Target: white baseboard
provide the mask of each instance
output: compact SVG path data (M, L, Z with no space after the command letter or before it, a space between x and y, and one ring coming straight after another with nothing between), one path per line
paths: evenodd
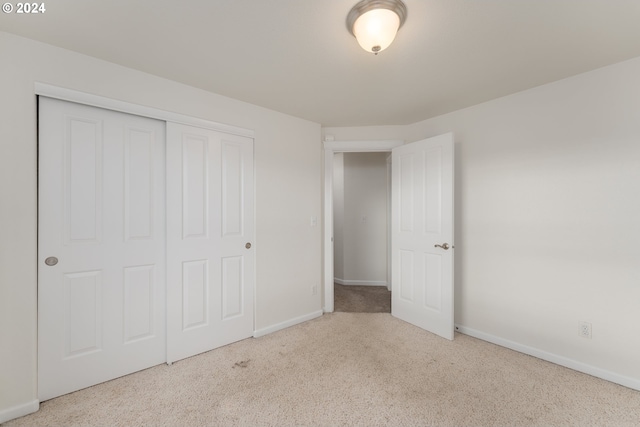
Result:
M334 282L341 285L345 285L372 286L383 286L387 287L388 285L386 281L380 281L358 280L351 280L336 278L334 278Z
M633 389L640 391L640 380L635 378L629 377L599 368L558 355L489 334L460 325L455 325L455 331L504 347L544 360L596 377Z
M34 400L24 404L1 410L0 411L0 423L2 423L36 412L39 410L39 400Z
M319 317L323 315L323 310L319 310L314 312L301 316L264 328L254 331L253 337L256 338L278 331L315 318Z

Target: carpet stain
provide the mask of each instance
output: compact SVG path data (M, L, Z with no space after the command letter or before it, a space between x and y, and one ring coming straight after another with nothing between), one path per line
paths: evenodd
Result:
M236 362L232 368L234 369L237 367L243 368L247 368L250 361L250 359L248 359L245 361Z

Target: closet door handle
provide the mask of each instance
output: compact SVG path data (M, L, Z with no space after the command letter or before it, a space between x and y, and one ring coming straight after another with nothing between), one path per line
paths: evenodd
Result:
M434 247L439 247L445 250L448 250L450 246L449 245L449 244L445 242L441 245L437 244L434 245Z
M45 259L44 263L48 266L55 266L58 262L58 258L53 256Z
M245 248L248 249L250 249L252 245L250 244L252 243L248 242L245 244Z

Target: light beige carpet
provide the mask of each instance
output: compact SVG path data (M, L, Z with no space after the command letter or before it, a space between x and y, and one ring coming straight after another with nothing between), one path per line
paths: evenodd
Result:
M384 286L341 285L336 283L334 286L334 311L340 312L377 313L391 313L391 292Z
M6 426L290 426L324 425L347 426L431 426L640 426L640 392L635 391L460 334L451 343L385 314L334 313L257 339L248 339L168 366L163 365L45 402L38 413L9 422Z

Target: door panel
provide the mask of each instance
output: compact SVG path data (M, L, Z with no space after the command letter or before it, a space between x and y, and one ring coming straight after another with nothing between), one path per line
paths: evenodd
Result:
M222 141L222 148L222 237L237 236L242 236L243 218L243 171L244 163L242 148L239 144L226 141Z
M209 165L217 163L213 156L216 152L210 152L209 142L207 138L196 135L185 135L183 143L181 156L183 160L182 167L176 165L183 172L181 177L183 201L182 230L184 239L193 239L208 238L209 211L216 206L209 206L212 202L209 190Z
M161 363L165 360L165 317L164 122L42 97L39 102L39 222L38 247L38 379L39 399L44 400ZM47 257L57 257L56 265L45 265Z
M392 315L449 339L453 339L454 328L453 304L453 134L447 134L394 148L392 152ZM448 244L448 249L435 246Z
M222 319L228 319L233 317L242 315L244 306L243 301L243 287L244 283L243 276L243 259L239 256L227 257L222 259Z
M170 261L167 267L168 287L168 335L167 358L171 362L249 337L253 334L253 279L254 249L245 243L253 243L253 140L204 129L169 123L167 127L167 185L168 257Z
M65 348L64 359L102 350L102 275L100 271L64 274L64 283L64 340Z
M103 159L102 140L103 134L101 121L87 118L65 116L66 139L63 143L64 156L63 165L56 165L62 168L65 178L64 185L65 205L65 232L67 243L74 244L100 241L102 229L102 169Z
M125 206L124 227L126 240L149 239L153 238L154 213L154 182L153 178L154 170L153 158L154 146L154 134L148 131L129 128L124 147L124 200Z
M127 343L154 336L154 324L153 320L154 316L155 275L155 265L146 265L148 266L126 267L124 271L124 341Z
M186 330L209 325L208 320L210 316L209 309L208 287L209 277L208 271L209 264L209 260L198 260L194 261L186 261L182 263L182 270L183 276L182 280L183 314L183 329Z

